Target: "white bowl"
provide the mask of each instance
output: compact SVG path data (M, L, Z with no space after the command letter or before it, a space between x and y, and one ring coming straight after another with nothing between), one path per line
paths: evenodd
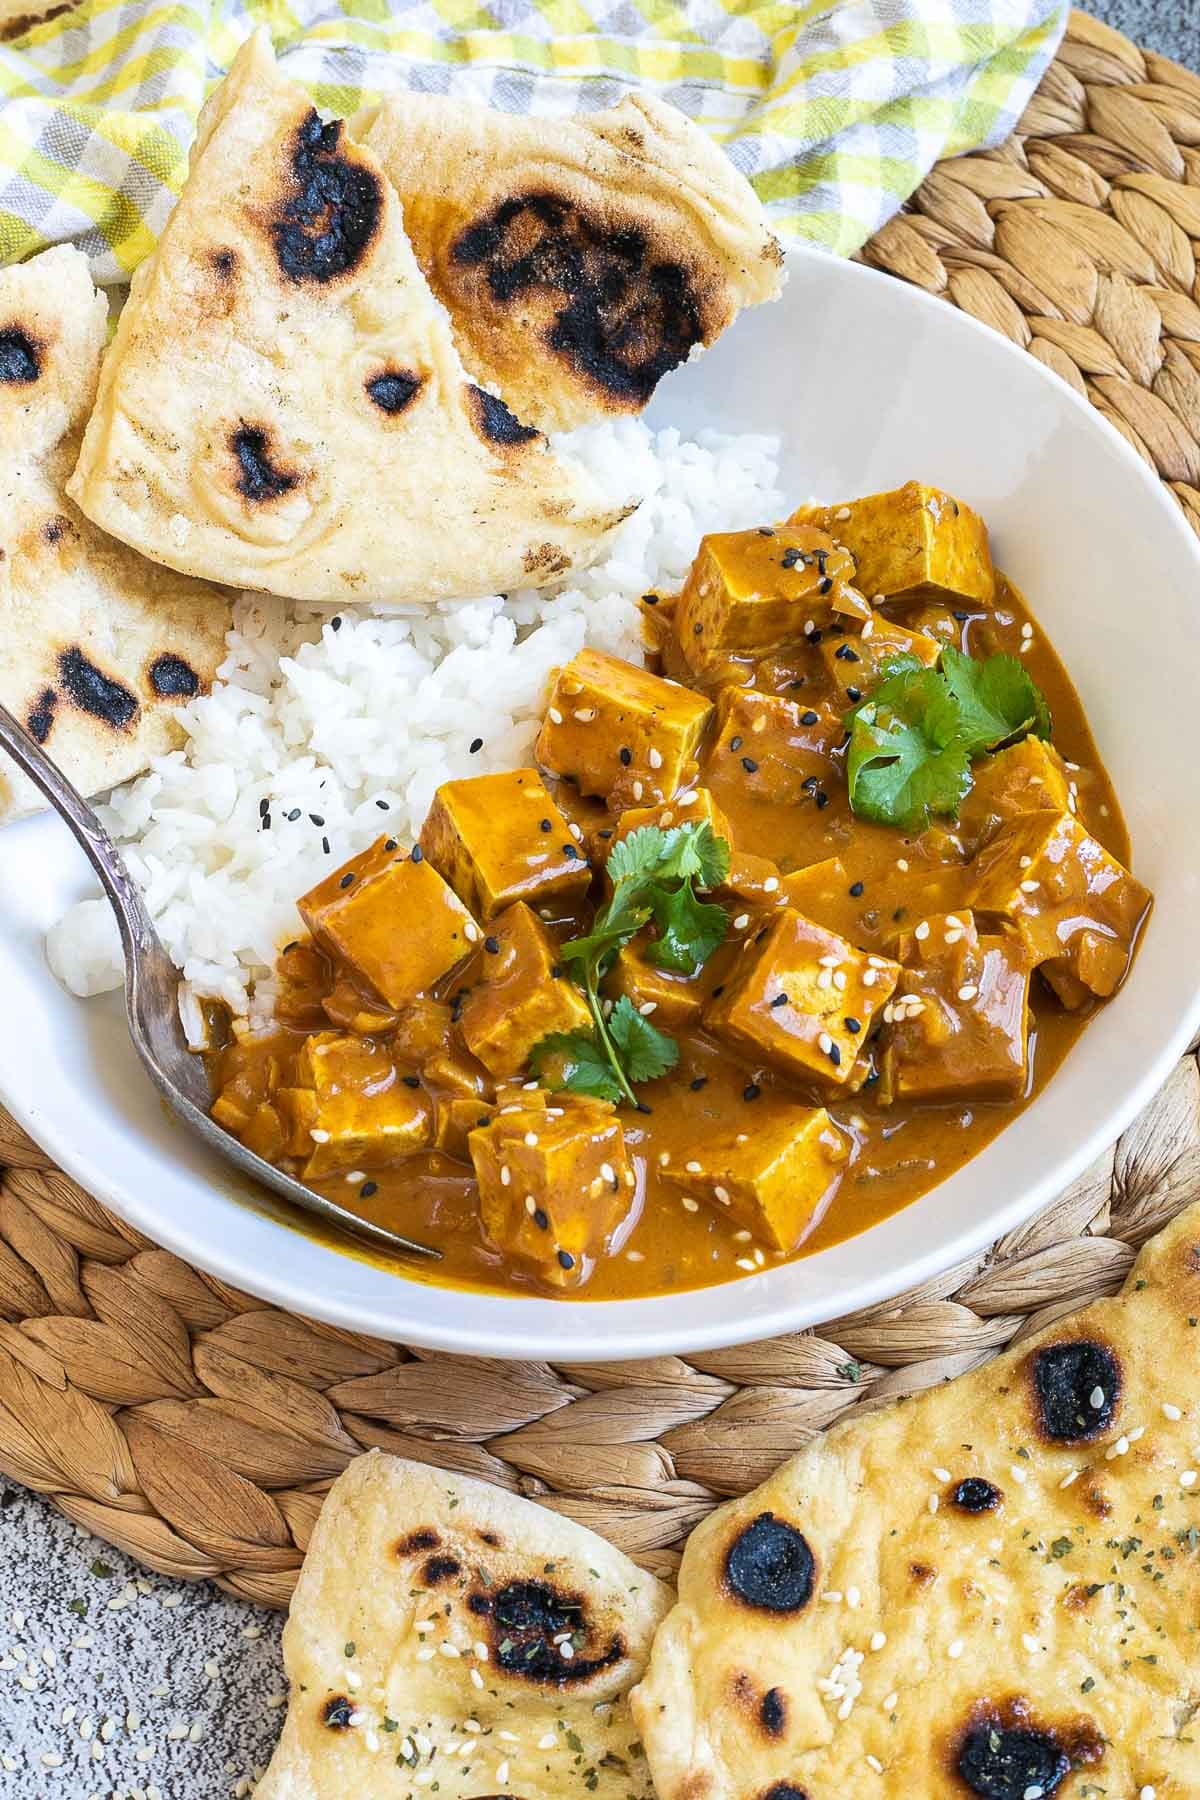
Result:
M1193 745L1200 704L1200 549L1160 483L1098 414L1037 362L952 307L861 267L797 252L784 300L744 317L710 354L665 382L651 412L652 423L781 433L784 492L837 499L919 478L961 494L989 521L999 562L1022 587L1072 673L1130 821L1136 870L1158 899L1128 985L1094 1020L1044 1093L975 1161L895 1217L818 1255L719 1287L652 1300L599 1303L463 1294L391 1272L305 1237L270 1198L247 1194L164 1114L130 1049L116 997L83 1004L62 992L44 964L43 931L91 885L83 861L57 820L37 819L0 836L0 1100L56 1161L114 1211L184 1258L280 1305L394 1340L474 1354L580 1360L644 1357L747 1341L809 1326L890 1296L971 1255L1049 1202L1117 1136L1158 1089L1200 1022L1200 964L1192 940L1200 910L1200 798Z

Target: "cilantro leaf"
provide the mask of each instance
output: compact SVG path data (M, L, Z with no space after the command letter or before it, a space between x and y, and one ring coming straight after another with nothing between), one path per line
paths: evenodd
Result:
M1017 657L998 653L981 662L946 644L940 657L940 668L948 688L959 703L961 716L960 737L972 755L998 747L1031 732L1048 740L1053 724L1045 698Z
M615 1102L622 1098L623 1091L610 1064L606 1051L595 1032L581 1029L566 1033L552 1033L541 1039L530 1054L530 1065L535 1075L556 1091L565 1090Z
M650 880L656 875L667 848L669 834L657 826L648 825L639 827L614 845L607 860L606 869L616 891L629 882Z
M637 1083L653 1080L666 1073L677 1064L679 1053L678 1046L674 1039L656 1029L646 1017L639 1013L628 996L621 996L617 1001L608 1020L608 1030L622 1056L629 1079Z
M933 813L954 815L971 784L969 752L959 741L960 705L936 671L918 666L889 675L846 716L851 735L846 768L852 810L861 817L911 830L924 829Z
M659 936L646 947L646 957L653 965L693 976L725 939L730 916L722 905L698 901L690 877L673 893L661 889L656 891L652 904Z

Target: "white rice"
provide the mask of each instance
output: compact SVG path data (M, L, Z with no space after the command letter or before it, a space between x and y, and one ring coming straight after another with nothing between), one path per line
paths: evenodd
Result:
M638 420L573 433L567 444L614 496L643 502L613 537L607 558L557 592L527 591L412 608L379 605L340 615L248 594L236 604L226 660L211 693L181 710L188 743L115 792L100 814L123 849L159 930L192 993L223 998L238 1017L262 1016L270 1001L269 973L279 949L300 927L294 899L384 831L411 842L441 782L528 761L551 673L586 642L618 654L637 657L642 639L636 602L644 592L677 587L704 532L767 522L781 513L774 439L705 432L693 443L671 428L654 434ZM80 996L104 992L121 984L120 948L108 903L98 897L76 904L47 936L48 959L59 980Z

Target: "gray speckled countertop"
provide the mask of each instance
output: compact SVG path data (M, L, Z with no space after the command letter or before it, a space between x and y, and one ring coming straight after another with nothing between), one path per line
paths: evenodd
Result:
M284 1700L278 1617L230 1600L208 1585L192 1586L148 1574L67 1521L42 1497L0 1485L0 1800L229 1800L249 1793L274 1744ZM1200 68L1200 0L1092 0L1090 10L1148 46Z

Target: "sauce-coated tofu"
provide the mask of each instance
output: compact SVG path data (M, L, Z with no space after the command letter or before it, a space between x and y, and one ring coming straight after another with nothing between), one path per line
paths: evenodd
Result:
M703 776L718 803L733 811L746 802L781 805L813 804L813 794L826 791L838 779L832 753L844 736L840 711L821 700L799 701L747 687L725 687L719 696L717 729L704 761Z
M973 765L974 784L960 807L959 827L965 842L978 846L992 838L1004 823L1034 811L1073 812L1069 773L1060 755L1050 744L1032 734L996 754L979 758Z
M472 1131L487 1126L495 1116L497 1109L493 1104L458 1094L437 1095L434 1104L434 1147L458 1160L466 1162L470 1160L469 1136Z
M1031 966L1038 968L1067 1008L1074 1010L1093 997L1107 998L1117 990L1127 971L1139 930L1151 904L1151 894L1069 813L1034 812L1013 820L977 855L971 903L976 912L1000 914L1023 940Z
M660 967L648 960L645 953L649 940L638 937L621 949L606 980L605 994L615 999L625 995L643 1016L652 1017L656 1027L669 1033L697 1028L708 989L703 980L704 971L690 977Z
M430 1101L421 1089L407 1085L388 1055L368 1040L327 1031L307 1037L297 1060L296 1087L312 1092L316 1111L309 1110L308 1134L311 1152L301 1174L307 1180L350 1169L378 1167L430 1143L432 1132Z
M709 824L715 837L733 844L733 830L728 818L706 787L695 786L676 796L669 803L625 809L619 817L609 848L630 835L633 831L645 826L657 826L666 831L676 826Z
M858 703L883 676L888 661L901 654L915 655L924 667L934 667L943 646L932 637L916 630L906 630L876 613L861 633L838 638L830 636L823 637L820 653L829 682L845 708Z
M604 796L613 812L631 806L666 801L694 775L696 753L712 710L711 702L694 692L615 657L586 647L559 673L535 749L537 762L559 776L572 778L582 793Z
M475 969L476 981L462 1007L460 1025L468 1048L495 1077L512 1076L525 1067L532 1049L547 1034L589 1027L592 1020L583 998L567 974L559 969L557 944L528 906L518 902L494 920Z
M869 905L863 896L863 884L856 881L846 869L840 857L834 856L783 876L782 887L785 903L810 919L852 941L861 935L861 917ZM856 896L849 891L856 886L860 889Z
M613 1108L600 1101L556 1094L553 1106L498 1113L488 1126L471 1131L468 1143L479 1186L481 1218L489 1237L503 1252L536 1271L544 1282L560 1288L576 1287L588 1276L590 1260L604 1253L634 1199L634 1180L628 1166L622 1128Z
M706 535L702 541L675 610L677 648L694 674L707 674L737 656L759 656L802 640L807 632L828 622L836 611L864 616L867 610L864 600L851 586L854 571L851 557L825 532L810 526L781 526Z
M481 935L477 922L444 880L420 854L404 852L395 839L382 838L306 894L296 903L306 924L319 944L342 958L394 1010L424 994L468 954Z
M901 1100L937 1102L965 1099L1010 1100L1022 1096L1028 1081L1029 969L1023 945L1015 936L980 936L970 911L932 916L901 936L894 948L903 968L893 996L884 1009L880 1045L880 1099L886 1103Z
M888 1001L901 971L894 961L857 950L851 943L788 907L776 916L761 939L743 952L719 994L704 1012L707 1029L744 1055L763 1061L790 1078L836 1086L849 1083L875 1014Z
M733 1216L764 1244L783 1252L794 1250L818 1223L839 1182L849 1157L849 1141L823 1108L807 1107L766 1095L757 1104L751 1130L740 1116L726 1128L697 1134L697 1142L685 1162L673 1163L661 1172L663 1180Z
M579 903L589 886L591 873L584 853L536 770L527 768L444 783L438 790L419 836L425 857L480 922L487 922L518 899L535 904L561 901L567 910Z
M856 584L869 599L935 600L942 596L992 604L996 582L985 523L973 509L940 490L911 480L898 490L868 496L837 506L799 508L790 522L813 524L833 534L850 552L856 563Z

